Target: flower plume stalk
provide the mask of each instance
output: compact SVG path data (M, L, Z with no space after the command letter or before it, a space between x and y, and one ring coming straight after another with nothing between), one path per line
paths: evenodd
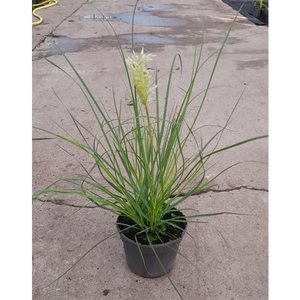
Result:
M150 147L149 152L151 157L153 146L153 139L151 127L150 117L147 103L148 103L149 96L154 90L157 86L150 88L149 83L150 76L148 71L145 66L145 63L151 60L155 56L152 54L147 54L149 55L144 54L144 49L143 47L139 56L133 51L132 57L126 59L126 64L130 71L137 94L141 102L144 106L147 118L148 127L149 141Z

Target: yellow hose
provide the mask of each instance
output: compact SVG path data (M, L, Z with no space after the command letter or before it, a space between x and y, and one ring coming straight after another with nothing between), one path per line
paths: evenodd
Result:
M32 23L32 26L36 26L42 23L43 22L43 18L36 13L39 10L48 8L53 6L57 4L57 0L47 0L45 1L37 4L33 4L32 6L33 10L32 12L33 16L40 20L37 21Z

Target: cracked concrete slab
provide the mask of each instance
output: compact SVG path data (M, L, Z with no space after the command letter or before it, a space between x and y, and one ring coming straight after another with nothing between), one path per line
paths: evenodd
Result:
M166 299L179 299L166 277L151 280L142 278L132 273L127 267L120 237L116 235L96 247L93 251L57 282L47 287L54 280L65 271L89 249L107 236L116 232L113 216L98 209L78 208L50 203L45 205L35 203L33 212L34 233L33 274L34 282L33 299ZM267 256L268 256L267 215L268 200L267 192L251 191L245 189L238 191L216 193L212 192L199 196L194 196L189 199L189 206L198 208L199 212L232 211L249 214L245 216L223 216L202 220L208 222L201 225L188 224L188 232L191 236L185 235L180 248L182 255L177 258L175 267L170 274L172 279L178 288L184 299L259 299L264 300L268 298L266 281L268 269ZM186 261L184 257L188 258L192 264Z
M188 231L193 238L186 234L180 248L184 255L192 261L194 268L180 255L170 275L184 299L223 299L264 300L268 298L268 168L266 164L253 162L268 162L268 140L261 140L227 152L207 176L212 176L226 166L238 161L248 161L230 170L216 181L220 189L191 197L186 205L203 213L222 211L230 211L247 214L243 216L226 215L209 219L201 226L189 224ZM33 204L33 299L92 299L179 299L167 278L151 279L140 278L128 270L120 239L116 234L96 248L56 283L45 287L65 271L82 255L102 239L115 232L115 217L81 199L62 195L54 198L48 203L37 202ZM111 97L113 87L118 99L122 99L125 116L130 106L123 82L124 76L115 42L97 18L89 19L84 17L98 14L97 8L107 15L115 15L131 12L133 8L132 1L94 1L75 0L71 2L61 0L57 6L41 11L45 23L32 29L33 60L32 64L33 104L33 125L53 129L45 114L54 118L72 131L72 124L61 102L55 97L54 90L66 106L89 128L96 128L81 94L72 81L39 56L44 55L61 65L63 58L53 50L53 41L61 46L96 96L104 102L110 114L114 112ZM241 101L229 129L223 140L224 145L246 138L267 133L268 129L268 27L254 25L243 16L239 16L226 46L213 81L215 88L211 90L203 116L206 123L222 123L245 88ZM152 13L157 19L172 18L187 21L183 26L160 26L138 25L134 30L139 38L135 47L137 52L144 46L146 52L152 52L160 74L167 74L174 54L181 53L184 69L174 72L174 87L185 87L188 81L195 43L201 27L199 22L204 23L205 35L204 59L219 48L235 13L233 9L220 0L204 1L195 0L179 1L140 1L140 12L151 9L151 5L166 5ZM53 142L33 142L33 191L47 186L57 178L69 176L78 170L78 165L74 157L86 158L73 149L66 147L72 156L65 154ZM130 34L130 25L119 19L112 23L120 37ZM203 69L196 91L201 91L209 75L212 64L208 63ZM122 42L127 55L132 50L125 38ZM175 104L180 93L175 89L172 98ZM205 132L199 132L198 139L205 138ZM173 43L158 43L169 38ZM149 34L159 39L148 39ZM189 147L187 154L194 149Z

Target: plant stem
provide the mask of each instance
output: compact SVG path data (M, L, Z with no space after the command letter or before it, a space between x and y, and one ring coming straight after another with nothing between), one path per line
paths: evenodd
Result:
M149 141L149 154L148 159L150 175L149 178L151 182L153 181L154 171L153 152L153 135L151 125L150 116L147 104L148 103L144 104L147 120L148 129ZM156 213L156 199L155 197L152 189L151 188L149 192L150 192L149 196L151 199L150 203L152 207L152 211L151 209L152 214L150 218L150 230L152 230L155 228L153 227L156 223L155 219ZM153 185L151 184L150 183L149 187Z

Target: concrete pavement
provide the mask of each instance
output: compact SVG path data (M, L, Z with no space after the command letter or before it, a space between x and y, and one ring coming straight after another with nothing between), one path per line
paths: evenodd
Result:
M188 229L193 239L186 234L180 248L183 254L191 260L196 269L182 257L178 257L175 266L170 275L184 299L268 300L268 168L266 164L249 162L237 166L218 179L219 190L192 197L186 205L204 213L222 211L229 211L250 214L246 216L223 216L207 220L210 224L190 224ZM47 287L49 283L63 273L82 255L98 242L115 231L115 217L77 198L66 196L57 196L47 203L35 202L33 206L33 300L76 299L138 300L143 299L180 299L166 277L155 279L146 279L138 277L127 268L121 242L117 234L97 247L75 267L57 282ZM45 114L54 118L72 131L72 124L65 109L55 95L54 90L66 106L90 128L95 125L88 112L82 94L67 77L38 56L42 54L60 65L64 62L52 43L57 43L67 55L88 84L95 96L103 101L109 113L113 113L112 84L118 100L123 99L125 116L129 101L124 84L124 73L114 39L108 34L95 7L108 17L119 36L126 53L130 53L130 37L131 27L128 23L128 13L133 12L134 0L110 1L59 0L56 6L39 11L45 22L32 29L33 125L53 129ZM267 133L268 129L268 27L256 25L239 15L222 56L212 84L217 87L211 90L205 110L205 124L223 123L235 102L246 87L244 94L229 129L229 134L224 135L224 144ZM179 53L183 60L183 71L174 74L174 102L178 100L176 88L186 86L194 52L194 47L203 22L205 30L204 59L219 48L236 12L221 0L204 1L194 0L158 0L154 1L139 1L135 30L135 51L145 47L145 51L155 54L155 61L160 74L167 74L174 55ZM49 142L33 142L33 191L42 188L53 182L56 178L69 176L78 170L76 160ZM268 140L264 139L227 152L211 174L237 161L268 161ZM204 82L209 77L211 62L203 69L195 91L201 91ZM79 153L71 152L76 158Z

